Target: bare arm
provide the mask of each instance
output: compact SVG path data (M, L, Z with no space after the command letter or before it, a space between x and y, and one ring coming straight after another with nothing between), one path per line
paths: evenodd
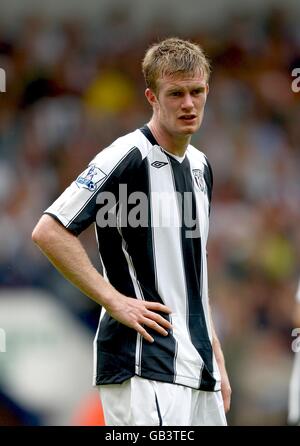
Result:
M217 336L212 318L211 311L210 309L210 316L212 331L212 345L213 349L219 369L221 377L221 390L224 406L225 412L228 412L230 408L231 396L231 388L228 376L225 365L225 361L220 342Z
M164 336L169 333L165 330L171 328L171 324L156 312L157 311L168 313L172 311L167 307L159 303L140 300L126 296L118 292L113 286L106 282L99 272L95 269L79 239L68 231L52 217L44 214L34 229L32 236L33 240L63 276L90 298L105 308L108 313L115 319L127 326L134 329L150 342L154 342L152 338L143 326L148 326Z

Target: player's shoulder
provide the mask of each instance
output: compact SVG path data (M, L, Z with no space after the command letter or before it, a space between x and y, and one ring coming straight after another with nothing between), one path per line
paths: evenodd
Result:
M126 134L119 137L108 146L99 152L95 157L92 162L94 164L103 164L103 162L109 161L114 164L121 162L130 156L134 156L138 157L142 159L147 153L147 148L142 134L139 129L138 129Z
M187 149L187 153L189 160L193 163L197 163L201 162L207 166L210 167L210 164L207 157L204 153L204 152L200 150L194 146L190 144L189 145Z

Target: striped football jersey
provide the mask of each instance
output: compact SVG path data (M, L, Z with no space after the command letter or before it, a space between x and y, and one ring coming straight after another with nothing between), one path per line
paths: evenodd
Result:
M209 217L213 180L211 168L205 155L190 144L181 159L165 151L157 142L148 127L144 126L118 139L98 154L84 171L45 212L51 215L74 234L78 235L90 225L94 223L104 276L122 294L140 299L163 303L173 311L170 315L161 314L171 321L173 327L168 336L163 336L150 329L148 331L154 339L154 343L148 343L134 330L118 322L102 309L94 344L94 385L120 383L135 375L148 379L174 383L198 389L213 391L220 390L220 376L212 346L212 332L209 311L206 248L209 226Z

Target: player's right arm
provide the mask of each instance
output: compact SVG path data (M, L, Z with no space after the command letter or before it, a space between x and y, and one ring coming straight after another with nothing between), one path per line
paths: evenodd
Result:
M105 308L108 313L115 319L127 326L134 329L144 337L148 342L153 342L153 339L144 327L148 327L163 335L169 334L166 330L171 328L171 324L156 312L171 313L169 308L159 303L140 300L125 296L117 291L112 285L108 283L94 267L91 262L84 248L78 238L66 229L52 217L48 215L43 215L33 231L32 236L33 240L63 276L82 291L86 295Z
M99 207L98 198L103 191L110 192L116 197L118 193L118 185L123 183L124 175L130 176L130 166L134 165L135 160L141 160L139 149L135 146L136 134L132 142L130 134L125 137L121 138L108 148L101 151L88 166L57 199L45 212L35 228L32 235L33 240L54 265L69 281L80 289L83 293L105 308L108 314L118 321L140 333L149 342L154 341L146 329L150 328L163 335L169 334L166 330L171 328L171 324L156 312L171 313L170 309L160 303L141 300L123 295L104 279L92 264L77 236L89 226L97 221L97 214Z

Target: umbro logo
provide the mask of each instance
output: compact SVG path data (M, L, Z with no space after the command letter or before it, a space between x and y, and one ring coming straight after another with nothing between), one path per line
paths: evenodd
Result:
M151 164L152 166L159 169L160 168L168 164L167 162L155 161L152 163Z

